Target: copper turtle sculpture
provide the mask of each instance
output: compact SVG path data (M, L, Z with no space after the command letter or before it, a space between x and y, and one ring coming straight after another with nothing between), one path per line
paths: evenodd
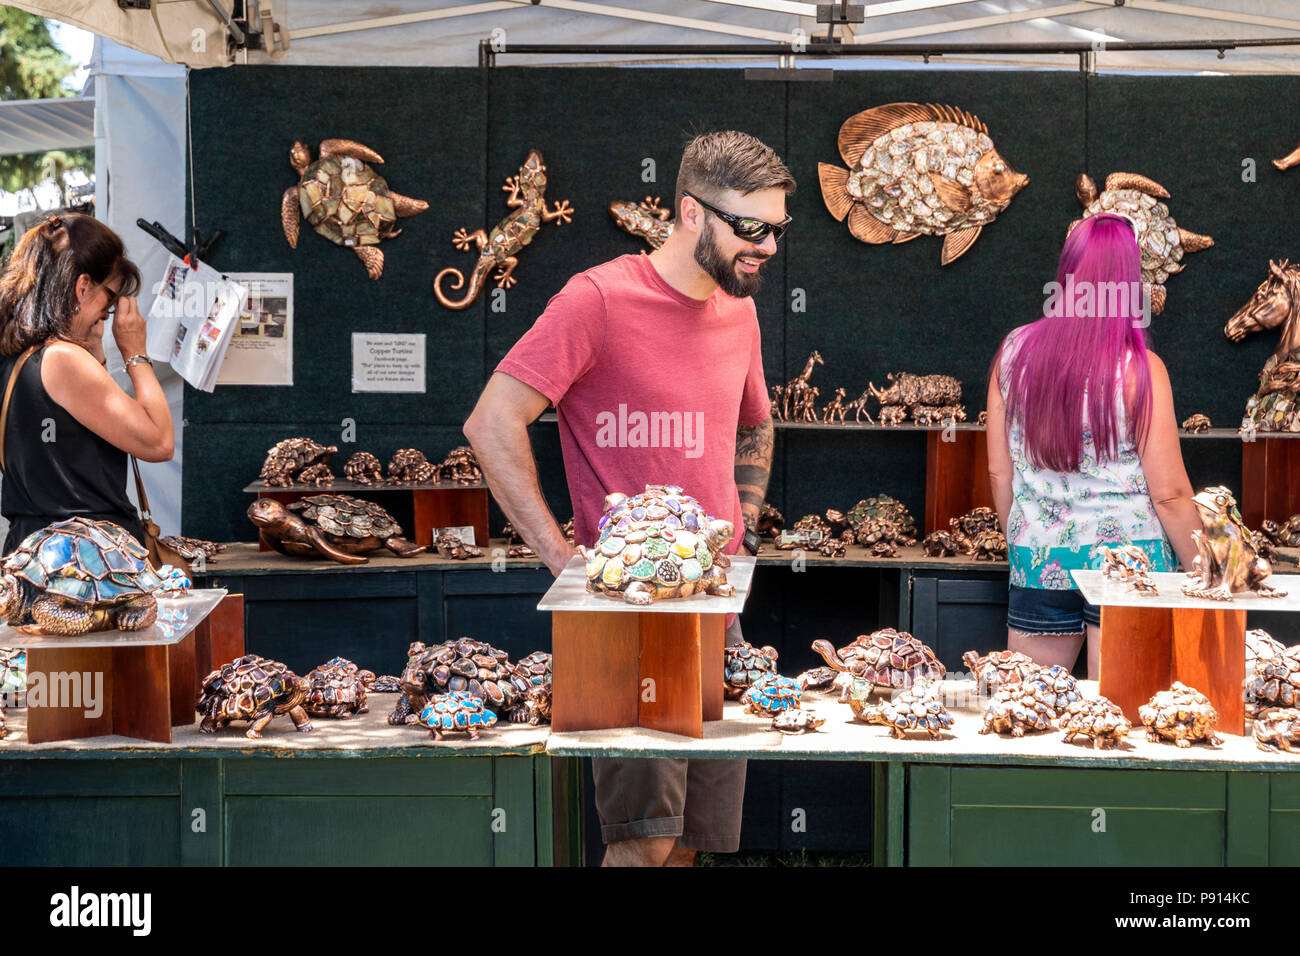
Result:
M465 691L434 695L427 705L421 709L414 722L430 729L432 738L441 741L447 732L465 732L473 740L479 740L479 730L489 728L497 723L498 716L487 708L482 700Z
M213 733L233 720L253 721L244 734L249 738L259 738L263 729L276 716L287 713L298 731L305 733L313 729L303 704L309 689L308 681L297 676L282 663L251 654L236 659L209 674L204 680L196 709L203 717L199 728L202 733Z
M1149 742L1172 741L1178 748L1189 748L1193 742L1202 741L1214 747L1221 742L1213 730L1218 721L1218 713L1206 696L1195 689L1175 681L1169 690L1158 692L1145 704L1139 708L1139 716L1147 732Z
M973 650L963 653L962 661L969 668L977 683L978 693L983 694L992 694L1002 687L1020 683L1039 670L1040 666L1024 653L1007 650L995 651L982 656Z
M517 673L506 652L467 637L428 647L420 642L413 642L408 650L408 661L401 677L403 692L387 721L394 725L413 722L435 694L464 691L484 701L486 706L497 714L505 715L524 699L532 683Z
M317 465L327 464L329 460L338 450L337 446L322 446L310 438L294 437L279 441L267 451L267 456L258 475L267 487L287 487L299 482L303 472Z
M735 594L734 586L726 582L725 568L731 565L723 550L734 534L733 523L708 516L697 500L675 485L647 485L644 492L632 497L616 492L605 498L605 512L598 523L599 535L595 548L585 549L587 590L620 598L631 605L646 606L654 601L703 593L727 597Z
M248 517L260 529L270 545L285 555L321 557L345 564L363 564L368 562L367 554L385 547L399 558L408 558L426 550L425 546L414 544L402 536L402 529L386 510L375 503L344 495L313 495L292 503L287 507L271 498L260 498L248 508Z
M1092 699L1081 699L1073 701L1058 715L1060 726L1064 733L1063 741L1070 742L1080 736L1092 741L1094 749L1102 749L1119 745L1132 728L1132 724L1125 716L1120 707L1104 697Z
M1084 209L1082 217L1070 224L1066 235L1085 219L1104 212L1127 217L1134 225L1140 256L1141 275L1148 294L1152 313L1163 312L1167 294L1164 284L1170 275L1182 271L1184 253L1204 250L1215 244L1211 237L1190 232L1178 226L1166 205L1158 200L1169 198L1168 190L1153 180L1136 173L1116 172L1107 176L1103 190L1099 191L1095 182L1086 174L1080 174L1076 181L1075 194Z
M31 532L3 561L0 571L0 616L14 628L27 633L69 636L104 630L132 631L147 628L158 618L155 593L166 585L150 564L148 553L124 528L112 522L76 517Z
M777 651L769 645L758 649L744 640L737 644L724 647L724 696L729 699L740 699L753 683L763 676L777 673Z
M929 647L909 633L890 628L882 628L868 635L860 635L850 644L837 650L828 640L813 641L812 649L822 656L828 665L845 674L865 678L877 687L888 688L910 687L918 679L937 681L944 677L946 669ZM841 701L848 701L848 688L846 684L841 695Z
M1252 723L1252 735L1258 749L1268 752L1284 752L1289 753L1300 749L1300 710L1293 708L1275 708L1255 717Z
M369 712L367 701L367 690L376 679L376 675L371 671L359 669L355 663L345 658L337 657L313 669L307 676L308 688L303 708L313 717L331 717L343 719Z
M281 221L286 240L295 249L299 238L300 218L306 218L318 234L338 245L353 248L371 279L381 278L385 255L376 247L381 241L399 235L396 218L414 216L428 209L428 203L391 191L386 181L367 164L384 162L379 154L356 141L331 138L320 143L318 160L313 162L307 144L295 140L290 152L290 163L301 179L285 191L282 198Z
M1028 730L1039 731L1050 730L1057 714L1054 708L1055 694L1043 684L1026 681L1017 684L1006 686L995 693L984 713L984 721L979 733L1009 733L1014 737L1023 737Z
M943 704L936 685L925 681L921 681L894 696L877 704L854 709L856 718L870 724L879 724L887 727L892 738L904 739L908 732L925 732L930 739L939 739L943 731L952 728L953 718Z

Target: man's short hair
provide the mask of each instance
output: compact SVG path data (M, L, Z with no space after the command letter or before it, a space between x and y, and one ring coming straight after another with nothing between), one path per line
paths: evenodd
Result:
M715 201L723 190L732 189L744 196L759 190L778 188L791 195L795 188L795 180L775 151L754 137L741 131L729 130L698 135L685 148L677 176L674 206L675 216L680 218L683 193L689 191L710 202Z

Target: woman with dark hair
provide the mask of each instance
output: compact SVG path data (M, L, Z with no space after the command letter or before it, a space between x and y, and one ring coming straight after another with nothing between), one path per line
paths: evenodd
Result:
M128 454L149 461L168 461L173 453L173 425L169 406L146 353L146 326L134 297L140 286L139 271L125 255L123 242L112 230L88 215L53 216L27 231L18 241L11 262L0 276L0 384L9 400L3 436L3 481L0 511L10 522L2 553L8 553L29 533L56 521L76 516L114 521L139 538L142 525L126 493ZM115 311L112 332L132 380L135 397L124 392L106 371L103 347L104 320Z
M1101 567L1098 545L1134 544L1149 554L1152 571L1175 571L1175 554L1189 569L1196 553L1191 532L1201 526L1182 459L1170 381L1163 362L1147 348L1139 252L1132 223L1119 215L1105 214L1084 219L1067 237L1043 317L1008 334L992 361L987 402L989 467L995 506L1007 535L1009 555L1008 649L1025 653L1041 664L1072 667L1087 631L1089 678L1097 678L1100 613L1073 585L1070 570Z

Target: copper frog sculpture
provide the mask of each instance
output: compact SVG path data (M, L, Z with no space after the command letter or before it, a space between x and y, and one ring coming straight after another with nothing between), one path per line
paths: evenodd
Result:
M1233 594L1254 593L1264 597L1284 597L1286 592L1262 583L1273 571L1268 561L1261 556L1251 542L1251 534L1243 523L1234 498L1225 486L1216 486L1202 491L1193 497L1204 527L1193 532L1198 551L1192 570L1187 573L1191 580L1181 588L1188 596L1224 601L1232 600Z

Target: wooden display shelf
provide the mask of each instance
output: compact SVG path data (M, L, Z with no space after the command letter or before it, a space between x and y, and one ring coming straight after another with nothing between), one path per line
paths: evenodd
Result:
M320 494L344 494L363 498L367 492L410 492L413 500L414 526L411 530L411 539L418 545L431 546L433 542L433 529L471 526L474 530L475 542L486 542L490 539L489 522L489 490L485 483L466 485L451 482L433 483L380 483L366 485L340 479L325 487L312 485L268 486L261 479L248 485L243 490L287 505L308 496ZM271 545L259 533L259 551L273 551Z
M93 632L71 638L21 634L5 627L4 644L27 649L27 675L45 675L44 693L51 699L39 702L35 693L27 694L27 738L34 744L113 735L170 744L173 727L193 725L196 720L195 703L202 680L216 667L243 654L243 598L218 589L196 591L179 599L159 599L159 610L191 613L198 623L156 624L140 632ZM97 699L91 701L86 683L90 681Z

